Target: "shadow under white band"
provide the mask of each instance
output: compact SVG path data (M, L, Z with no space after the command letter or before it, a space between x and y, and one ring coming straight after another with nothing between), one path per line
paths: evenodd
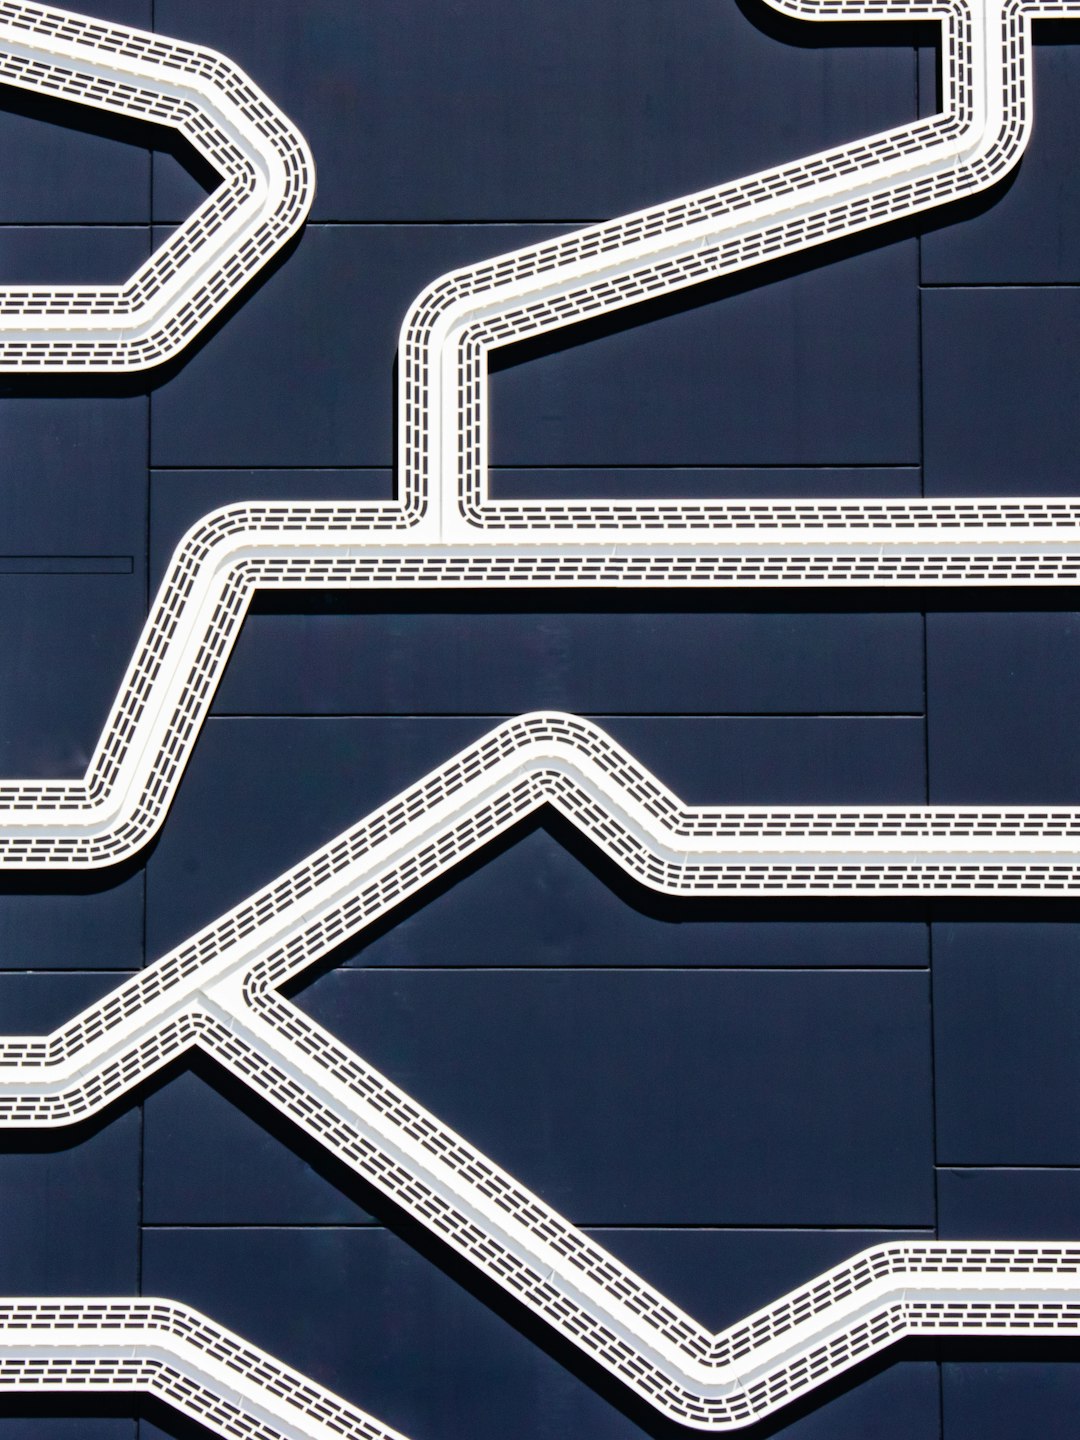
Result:
M1080 1245L910 1243L876 1246L719 1335L705 1329L281 995L281 986L545 803L552 803L641 881L675 893L714 894L709 852L726 822L714 812L684 808L596 729L573 717L539 716L512 720L374 813L49 1036L0 1039L0 1127L68 1126L98 1113L194 1047L210 1055L320 1145L664 1414L698 1428L718 1431L746 1425L906 1335L1068 1335L1080 1329ZM525 762L517 743L525 736L533 749Z
M304 138L249 78L225 57L200 47L21 0L0 0L0 83L176 130L221 177L222 183L124 284L99 286L6 286L0 289L0 373L132 372L157 365L181 352L303 225L314 195L314 165Z
M548 330L977 192L1009 171L1022 154L1031 125L1031 21L1080 14L1079 0L944 0L919 6L895 0L768 0L778 9L808 19L937 19L943 31L944 105L937 117L443 277L415 303L403 333L401 499L390 504L238 504L203 518L177 549L84 777L68 781L9 780L0 784L0 867L91 867L112 864L135 853L160 828L255 589L513 587L547 589L747 586L1064 585L1080 580L1080 504L1069 500L776 502L502 506L484 498L483 357L492 346ZM0 19L38 46L53 45L73 74L104 46L113 64L165 65L172 85L214 71L217 113L243 111L248 82L224 62L183 46L9 0L1 0ZM1051 867L1019 856L1011 879L999 860L1001 844L1020 832L988 811L952 832L949 811L903 812L912 867L937 863L916 822L942 839L968 841L969 864L950 893L992 889L1056 890L1072 884L1076 813L1026 810L1039 836L1060 841ZM820 890L835 866L812 826L803 836L808 888ZM855 809L833 823L832 838L849 834L854 868L862 866L860 837L874 813ZM296 158L297 181L286 226L299 223L310 199L310 166ZM285 126L260 163L307 154L299 138Z

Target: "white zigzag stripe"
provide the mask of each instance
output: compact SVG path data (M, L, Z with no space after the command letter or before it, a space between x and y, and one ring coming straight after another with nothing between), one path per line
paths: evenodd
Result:
M400 1440L404 1437L190 1308L165 1299L86 1299L0 1300L0 1392L97 1394L113 1391L151 1395L228 1440Z
M703 1329L280 997L280 984L538 806L552 803L643 883L681 895L744 890L1051 890L1075 883L1077 812L688 810L596 729L568 716L525 716L501 728L51 1036L0 1040L0 1124L63 1126L101 1109L193 1045L207 1052L665 1415L704 1430L738 1429L905 1335L1073 1333L1080 1327L1080 1246L907 1244L869 1250L720 1335ZM1068 583L1080 573L1080 507L1069 502L506 506L485 496L484 386L487 350L970 194L991 184L1017 163L1030 129L1030 19L1080 14L1080 0L946 0L921 6L891 0L768 0L778 9L810 19L939 19L944 27L945 106L940 117L444 277L416 301L403 333L401 500L395 506L241 506L201 521L178 551L86 777L76 784L8 783L0 794L4 864L104 865L133 852L161 823L253 589L260 585L624 584ZM220 1432L256 1436L386 1435L377 1425L190 1313L161 1302L22 1302L0 1307L0 1387L148 1387ZM44 292L41 328L55 333L26 346L28 305L13 291L0 302L0 361L24 368L137 368L164 356L130 343L115 296L97 292L85 313L60 292ZM0 3L0 22L55 41L67 95L120 108L98 36L109 33L129 70L165 42L29 5ZM231 293L286 236L271 224L266 249L214 281ZM247 83L217 57L211 106ZM308 167L283 222L296 227L311 196ZM171 333L175 350L206 322L197 305ZM203 76L195 51L173 46L171 62ZM18 47L0 27L0 53L17 73ZM94 88L78 45L93 49Z
M193 1046L211 1055L314 1139L661 1412L694 1427L717 1431L745 1426L907 1334L1025 1335L1080 1332L1080 1244L896 1244L869 1250L717 1336L704 1329L280 995L284 983L543 804L555 805L643 884L706 895L724 887L724 866L708 859L727 822L724 812L684 808L595 728L574 717L534 716L511 721L459 755L51 1035L0 1040L0 1125L50 1127L72 1124L102 1110Z
M1032 17L1080 15L1076 0L943 0L920 4L904 0L765 0L777 11L811 20L939 20L943 30L943 108L940 114L792 164L630 215L445 275L417 297L401 329L402 378L399 394L399 465L405 503L444 542L477 540L481 531L515 532L525 540L645 529L655 541L665 530L725 526L725 507L693 504L491 504L486 495L486 369L489 350L667 294L978 193L1012 170L1026 148L1032 124L1030 65ZM824 506L826 516L836 510L858 525L861 506ZM908 507L890 507L901 526Z
M945 107L939 117L454 274L429 289L413 309L403 337L401 501L383 505L254 505L231 507L199 522L176 553L85 776L80 781L9 781L0 786L0 865L101 866L133 854L160 827L255 588L486 585L543 587L771 585L1066 584L1080 578L1080 505L1070 501L779 503L504 507L483 498L483 374L486 349L905 215L984 188L1009 171L1022 154L1030 128L1031 18L1080 14L1080 0L946 0L922 6L893 0L769 0L776 8L811 19L939 19L944 32Z
M221 55L173 40L21 0L0 0L0 83L175 129L222 175L223 183L124 284L105 286L19 286L0 288L0 372L130 372L156 365L182 351L303 224L314 196L314 165L304 138L246 75Z

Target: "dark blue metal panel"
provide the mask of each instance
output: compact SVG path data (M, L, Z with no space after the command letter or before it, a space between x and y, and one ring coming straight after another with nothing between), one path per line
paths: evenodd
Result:
M122 284L150 254L149 234L147 225L88 225L84 218L81 224L70 220L53 224L0 225L0 263L5 284ZM52 388L78 396L81 390L99 389L109 396L122 388L106 383L66 386L54 383ZM18 383L6 378L5 391Z
M95 565L89 556L79 574L79 561L63 556L44 562L28 557L24 573L0 573L0 643L7 665L5 686L0 692L0 765L6 775L76 776L84 773L141 627L145 604L142 554L135 572L128 556Z
M56 969L132 970L142 966L144 955L144 877L137 868L134 873L104 876L96 875L44 879L22 876L7 877L0 885L0 968L18 971Z
M189 528L213 509L244 501L304 501L341 500L359 502L393 498L393 473L387 469L342 468L307 470L151 470L150 475L150 513L148 542L151 589L156 590L166 572L174 551ZM344 600L340 595L330 599L325 606L327 614L336 615ZM296 596L285 606L290 612L296 607Z
M146 1236L144 1280L148 1286L182 1295L268 1346L277 1345L320 1379L367 1405L409 1435L494 1436L510 1433L554 1440L573 1434L612 1440L675 1435L613 1405L601 1375L565 1366L566 1353L547 1354L517 1312L488 1307L430 1261L385 1230L359 1227L294 1230L154 1230ZM893 1440L932 1440L938 1435L938 1395L933 1365L895 1366L801 1419L787 1418L783 1433L794 1440L853 1440L871 1434ZM698 1293L702 1274L721 1272L729 1245L712 1231L683 1232L674 1245L669 1233L636 1234L636 1255L674 1290ZM830 1250L810 1242L801 1265L784 1242L769 1261L769 1278L803 1274L811 1257ZM626 1232L597 1231L603 1244L617 1243Z
M148 900L147 942L150 957L162 953L385 801L494 726L497 718L451 716L298 718L300 717L212 718L205 725L166 826L147 864ZM602 717L605 725L693 803L715 797L758 803L828 797L873 802L918 801L924 788L919 727L907 719L746 720ZM458 946L483 941L483 931L458 937Z
M933 955L939 1160L947 1164L1022 1166L1080 1165L1080 1109L1075 1100L1080 1079L1080 937L1072 924L991 922L935 925Z
M1080 123L1075 96L1080 77L1080 52L1076 44L1075 26L1037 24L1035 80L1038 116L1032 141L1015 178L994 192L975 215L965 212L953 219L947 211L923 238L923 282L930 285L1018 285L1075 283L1080 272L1080 189L1075 162Z
M537 345L528 342L496 362L492 385L492 461L499 466L821 465L898 466L919 461L919 380L916 246L906 241L821 265L820 258L799 264L794 275L761 275L694 291Z
M595 971L585 968L559 972L337 970L315 982L302 996L304 1009L576 1222L649 1224L924 1225L932 1222L928 979L917 973Z
M206 723L167 824L146 866L148 903L147 946L149 958L162 954L392 796L490 728L487 721L477 718L319 719L317 729L300 717L248 719L212 719Z
M127 1106L106 1122L53 1133L7 1132L0 1149L0 1290L5 1295L33 1294L54 1295L133 1293L138 1286L141 1206L141 1121L138 1107ZM0 974L0 1012L8 1033L45 1033L113 987L119 977L86 972L61 974Z
M455 5L416 0L319 0L317 13L290 0L155 0L160 30L221 48L258 76L307 134L320 163L317 221L599 219L695 190L905 121L915 110L914 66L909 48L875 45L870 34L848 48L816 47L814 35L781 26L794 45L777 44L763 6L683 0L674 7L643 0L546 0L543 5L507 5L491 0ZM180 219L191 198L187 187L169 187L155 197L159 218Z
M783 907L762 903L676 901L649 893L599 857L565 827L549 820L521 832L510 847L497 849L413 905L408 905L348 953L344 962L361 966L666 967L911 968L928 964L927 928L916 919L892 919L877 906L861 912L865 918L839 919L833 907L810 904Z
M1035 1434L1067 1440L1080 1393L1074 1347L1051 1341L1032 1347L996 1346L970 1350L966 1358L943 1365L942 1388L947 1440L977 1440L983 1436L1015 1440ZM1050 1237L1075 1240L1080 1228L1080 1173L1076 1170L943 1170L939 1172L939 1226L942 1237Z
M1080 796L1080 763L1075 742L1075 718L1080 700L1080 619L1073 613L959 613L931 615L927 621L929 693L935 698L929 715L929 769L932 798L942 803L1033 804L1076 803Z
M314 599L308 607L264 601L247 622L214 706L217 714L304 713L468 713L498 715L547 708L606 714L869 715L910 718L923 710L922 629L918 615L739 613L685 596L656 597L654 613L636 611L649 597L573 595L561 610L558 595L518 593L396 597L385 592L345 604ZM765 736L768 729L751 725L743 728Z
M447 270L560 232L534 226L309 226L286 261L261 280L230 320L153 395L152 456L154 465L174 467L298 467L387 466L393 461L393 376L399 326L409 303L427 282Z
M942 288L923 292L926 493L931 494L1076 494L1075 456L1080 438L1080 415L1075 402L1075 377L1080 357L1080 291L1053 286L1036 288Z
M942 1238L1025 1239L1053 1236L1065 1241L1080 1237L1080 1171L1074 1169L1030 1168L942 1168L938 1175L938 1228Z
M146 397L65 393L24 395L21 387L8 384L0 395L0 439L5 457L3 482L0 486L0 523L4 550L0 567L20 574L32 569L32 558L39 558L56 574L64 560L85 571L95 561L115 572L126 561L134 572L143 573L146 536L146 423L149 405ZM77 280L75 266L60 271Z
M580 1220L609 1224L598 1238L708 1323L723 1325L883 1237L1075 1238L1078 1165L1076 934L1072 909L937 908L911 903L678 903L643 893L550 816L518 831L345 949L300 1002ZM490 0L82 0L80 8L222 48L301 123L321 168L314 224L185 360L136 382L9 382L0 387L0 774L74 774L84 766L171 548L205 511L241 499L383 498L391 494L393 354L404 307L439 272L625 210L932 112L933 64L910 31L814 30L770 18L758 0L564 0L509 6ZM0 1009L4 1031L49 1029L507 715L538 706L589 713L692 802L1075 803L1076 617L1020 594L959 606L951 596L653 595L264 598L256 603L162 835L136 863L89 878L13 876L0 883ZM1014 183L937 217L499 358L494 379L494 493L519 496L1077 494L1076 34L1040 31L1037 136ZM0 1156L0 1291L165 1293L189 1300L419 1439L672 1436L650 1420L217 1074L202 1064L168 1074L137 1104L69 1136L11 1137ZM9 281L120 280L205 193L191 156L146 149L161 138L13 100L1 113L0 267ZM756 1433L810 1440L987 1440L1075 1435L1075 1353L975 1346L903 1350ZM0 1440L130 1440L137 1406L51 1418L3 1405ZM155 1409L140 1420L141 1439L190 1433Z
M0 148L5 157L3 185L0 189L0 224L28 225L37 222L62 225L117 224L146 225L150 218L150 128L129 127L83 107L44 99L41 94L5 90L0 97ZM82 11L121 24L144 29L153 28L153 0L93 0ZM7 283L41 277L10 274L7 242L0 246L0 265Z
M621 466L604 469L490 467L489 480L492 497L501 500L619 499L774 498L826 499L872 497L913 497L921 494L921 467L914 463L905 465L849 466L704 466L673 468L658 466Z
M148 1098L144 1107L143 1221L149 1226L249 1225L288 1226L377 1223L355 1198L351 1184L337 1167L219 1071L205 1064L178 1075Z

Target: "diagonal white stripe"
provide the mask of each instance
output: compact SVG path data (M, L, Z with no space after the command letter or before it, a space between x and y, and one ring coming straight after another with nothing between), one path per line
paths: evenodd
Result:
M46 1127L69 1125L104 1109L192 1046L204 1049L301 1129L664 1414L699 1428L720 1431L746 1425L906 1335L1075 1333L1080 1327L1080 1246L927 1243L877 1246L722 1333L711 1334L280 995L281 985L545 803L555 805L642 883L675 893L712 895L726 889L729 870L754 868L726 853L747 843L739 826L756 824L756 847L793 843L770 833L776 814L686 808L596 728L573 716L522 716L498 728L51 1035L0 1040L0 1125ZM935 844L924 814L896 817L882 811L863 843L911 844L888 829L899 818ZM1002 816L1003 824L1020 826L1018 843L1038 849L1041 834L1028 817ZM945 841L940 865L958 864ZM794 812L788 817L797 835L805 819Z

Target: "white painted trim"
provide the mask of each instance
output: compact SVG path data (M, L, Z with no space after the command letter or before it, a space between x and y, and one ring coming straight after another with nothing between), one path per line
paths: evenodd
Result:
M222 177L222 183L128 280L121 285L10 286L0 289L0 373L132 372L155 366L183 351L301 227L314 197L315 168L304 138L242 71L217 52L23 0L0 0L0 84L176 129Z

